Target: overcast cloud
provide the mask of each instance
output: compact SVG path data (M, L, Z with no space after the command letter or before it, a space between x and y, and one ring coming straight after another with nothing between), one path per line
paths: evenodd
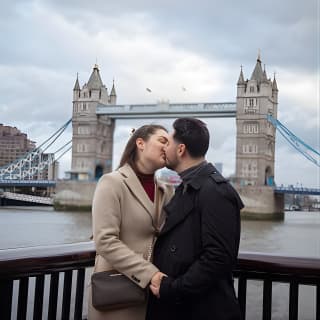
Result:
M300 1L294 0L259 2L251 0L246 2L209 0L191 1L80 1L10 1L3 3L0 15L0 80L0 123L17 127L39 144L70 118L72 110L72 90L78 71L80 86L88 81L93 65L98 62L101 76L109 91L114 77L119 104L154 103L161 98L173 102L215 102L236 101L236 84L242 64L245 78L250 78L259 50L269 78L276 72L279 94L279 120L298 136L316 149L320 150L319 77L319 27L319 0ZM320 169L301 156L278 134L276 145L276 183L281 184L298 184L320 187ZM223 162L223 171L226 176L235 171L235 119L206 119L212 136L208 159L214 162ZM114 154L120 154L131 127L141 125L147 121L122 121L116 123ZM70 153L60 160L63 171L70 169ZM70 139L72 133L70 128L60 143ZM169 129L172 120L161 120ZM152 88L152 93L146 92L145 87ZM119 161L115 155L114 166Z

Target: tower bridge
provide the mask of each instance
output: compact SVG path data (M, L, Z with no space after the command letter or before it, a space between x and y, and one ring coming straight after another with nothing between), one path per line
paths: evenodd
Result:
M99 68L95 65L88 82L80 88L78 76L73 91L73 108L72 123L73 127L72 148L72 160L71 177L75 180L93 180L112 169L113 136L116 119L136 119L147 118L151 119L164 118L176 118L181 116L200 117L235 117L237 130L236 143L236 182L243 186L272 186L274 182L275 127L268 120L266 116L270 115L276 119L278 104L278 91L276 79L268 79L266 70L262 68L260 56L258 56L255 67L250 78L245 80L242 68L237 83L237 97L235 102L208 103L170 103L166 101L162 101L156 104L117 105L117 96L114 81L110 94L101 79Z
M237 83L237 96L235 102L177 103L169 103L169 101L161 101L156 104L132 104L118 105L114 81L110 93L102 81L98 67L96 64L88 81L81 88L77 77L73 90L72 137L72 161L70 175L71 181L58 181L56 187L55 204L60 208L90 207L97 179L103 174L112 170L113 146L113 138L116 119L146 119L175 118L183 116L205 118L226 118L235 117L236 123L236 166L235 175L232 182L240 194L246 205L243 215L253 216L264 219L283 216L284 205L283 196L285 190L276 188L274 175L275 157L275 143L276 129L281 129L280 134L289 136L288 141L298 150L301 144L305 149L305 144L291 133L277 120L278 104L278 89L275 77L271 80L267 76L266 69L262 69L260 56L258 56L255 67L250 78L245 80L242 68ZM23 166L9 168L5 168L4 173L8 175L13 174L18 167L21 172ZM300 151L305 156L319 166L320 164L306 150Z
M242 68L237 83L237 96L235 102L212 103L171 103L164 101L154 104L117 105L117 96L114 81L110 93L102 81L98 66L95 65L88 82L81 87L77 76L73 91L73 106L72 123L73 129L71 178L75 181L91 181L97 179L104 173L112 170L113 137L116 119L136 119L147 118L151 119L166 118L175 118L183 116L198 117L235 117L237 130L236 141L236 166L234 184L247 202L246 209L255 211L260 214L281 215L283 211L283 195L275 194L272 188L274 184L275 139L276 129L267 119L268 114L277 119L278 99L278 89L275 77L271 80L267 75L266 70L262 68L260 56L258 56L254 69L250 78L245 80ZM94 188L87 187L85 194L92 196ZM257 187L269 190L257 193Z

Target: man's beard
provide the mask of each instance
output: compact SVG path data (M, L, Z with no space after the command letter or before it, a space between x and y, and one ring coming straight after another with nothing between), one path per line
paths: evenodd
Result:
M177 161L169 161L168 163L168 157L166 160L166 168L167 168L174 171L176 170L178 164Z

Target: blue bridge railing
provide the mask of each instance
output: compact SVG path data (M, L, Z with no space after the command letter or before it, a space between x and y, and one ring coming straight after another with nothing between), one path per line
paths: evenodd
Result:
M280 193L293 194L297 194L314 195L320 195L320 188L315 188L297 187L292 186L284 187L278 187L278 186L274 188L275 193Z
M0 179L0 188L1 186L6 187L4 186L12 187L16 186L17 187L55 187L56 185L56 180L27 180L9 179Z

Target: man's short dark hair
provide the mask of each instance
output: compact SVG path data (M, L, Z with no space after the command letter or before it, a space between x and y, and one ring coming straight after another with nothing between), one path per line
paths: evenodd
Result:
M174 121L173 126L175 132L173 137L176 142L185 144L187 150L191 157L196 158L200 157L205 156L209 146L209 132L205 123L198 119L194 118L189 118L185 117L183 118L179 118Z

